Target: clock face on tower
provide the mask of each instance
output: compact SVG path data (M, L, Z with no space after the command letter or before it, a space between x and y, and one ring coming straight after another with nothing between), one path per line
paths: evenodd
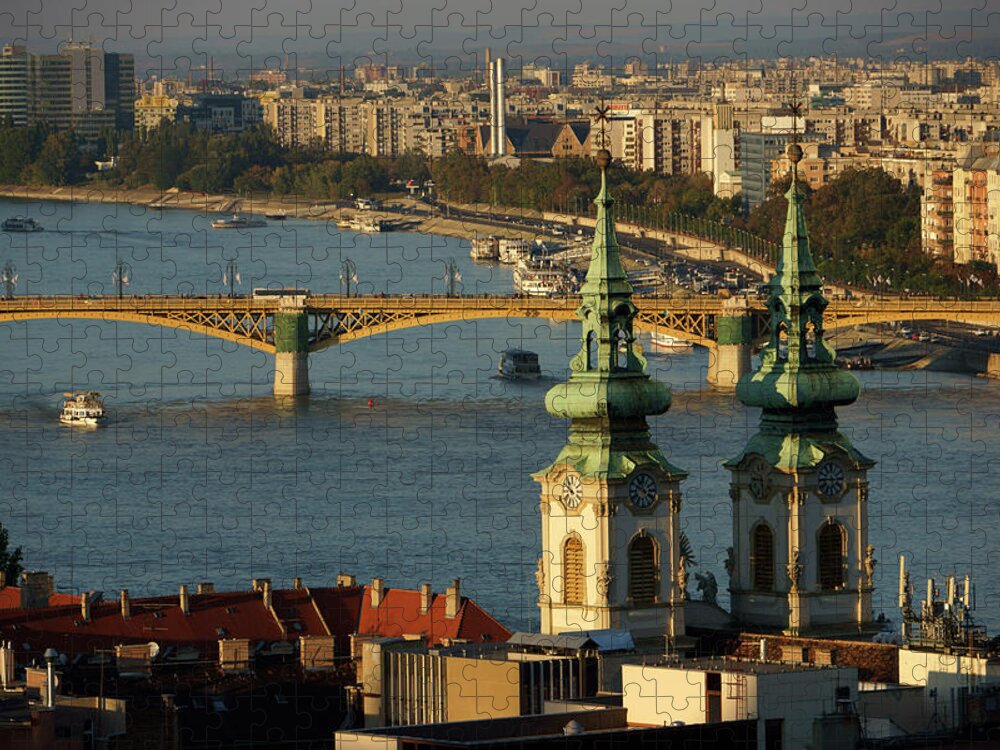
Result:
M649 508L657 500L657 486L654 478L646 473L639 473L632 478L628 485L629 498L634 506L641 509Z
M582 483L579 477L573 474L566 476L561 485L561 498L564 505L570 509L574 509L579 506L582 499Z
M843 492L845 480L845 473L843 467L838 463L831 461L827 461L820 465L817 474L818 487L821 494L828 497L835 497Z

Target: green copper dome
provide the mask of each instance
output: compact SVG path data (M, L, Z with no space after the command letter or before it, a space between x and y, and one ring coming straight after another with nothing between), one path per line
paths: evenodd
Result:
M597 218L588 273L581 289L582 301L576 313L582 322L581 350L570 362L571 374L568 380L551 388L545 396L546 409L554 416L571 420L570 439L555 463L569 463L584 475L623 476L641 463L656 463L669 473L683 475L670 465L651 441L645 417L666 412L672 402L668 386L650 378L645 369L646 362L636 345L632 323L638 311L632 300L633 290L627 279L615 231L612 198L608 195L606 170L611 156L602 150L597 160L601 168L601 188L596 200Z
M739 382L736 393L743 403L764 409L762 423L773 422L778 429L783 425L836 426L835 406L850 404L858 398L860 391L859 381L836 365L834 349L824 340L823 313L828 303L822 295L822 281L817 272L809 247L809 239L802 207L803 197L797 187L797 165L802 153L789 148L792 165L792 182L787 194L788 208L782 248L775 274L769 283L770 341L762 350L760 368Z

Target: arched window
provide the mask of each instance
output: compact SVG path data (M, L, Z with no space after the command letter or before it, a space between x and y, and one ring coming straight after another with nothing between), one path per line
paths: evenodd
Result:
M833 591L842 588L845 582L844 564L845 560L845 535L841 526L835 522L829 522L819 530L818 540L819 582L822 591Z
M584 556L583 544L580 538L576 536L572 536L565 541L563 548L563 582L564 594L563 598L565 604L582 604L584 600L585 585Z
M618 329L615 336L616 344L616 365L618 369L627 369L628 365L628 334L622 329Z
M652 537L644 535L635 538L631 543L628 550L629 572L629 595L635 605L641 606L655 603L657 597L658 579L658 555L656 542Z
M751 532L751 554L750 558L751 570L751 582L753 590L765 592L774 591L774 536L772 531L765 523L758 523Z
M595 369L595 349L596 335L592 330L586 333L586 368L588 371Z
M777 355L779 360L784 361L788 359L789 344L788 339L787 327L785 323L780 323L778 331L778 344Z

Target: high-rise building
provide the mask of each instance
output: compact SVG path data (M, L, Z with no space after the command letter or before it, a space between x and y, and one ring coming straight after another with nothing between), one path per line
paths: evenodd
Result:
M542 632L552 634L612 628L628 629L638 638L678 639L684 635L685 574L680 548L680 483L687 474L671 464L652 440L646 417L666 412L671 402L669 387L649 378L632 324L637 313L617 242L606 174L612 154L602 149L597 156L602 175L591 259L578 312L582 322L581 349L571 361L569 381L554 386L546 395L546 409L554 416L570 420L569 439L553 463L533 476L541 485L542 552L536 572Z
M5 45L0 52L0 121L8 119L16 126L26 126L28 117L28 77L28 55L25 47L17 45Z
M44 123L58 129L75 128L84 139L95 138L103 128L132 130L135 123L134 57L130 54L108 53L93 45L67 42L56 54L30 54L22 47L5 47L0 58L0 116L9 116L19 125Z

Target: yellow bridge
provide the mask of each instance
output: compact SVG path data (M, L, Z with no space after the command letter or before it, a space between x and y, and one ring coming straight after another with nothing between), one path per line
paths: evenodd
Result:
M305 378L305 355L355 339L417 326L489 318L543 318L558 321L575 320L579 297L395 295L391 296L319 295L299 296L260 295L227 297L163 296L22 296L0 301L0 322L74 318L129 322L184 329L274 353L297 355L298 365L277 362L278 375ZM710 349L712 353L709 381L719 383L718 369L725 366L742 371L750 365L719 362L720 349L733 342L719 342L719 319L737 317L748 318L747 335L739 343L747 350L739 355L748 362L750 345L767 336L767 313L761 301L742 303L703 296L635 297L639 312L635 322L638 329L670 335ZM934 320L946 320L978 326L1000 326L1000 301L943 300L927 298L863 298L831 301L825 316L828 329L883 322ZM294 321L292 334L283 333L283 319ZM291 345L281 343L289 335L295 339ZM276 378L276 394L285 391ZM307 392L296 385L294 392Z

